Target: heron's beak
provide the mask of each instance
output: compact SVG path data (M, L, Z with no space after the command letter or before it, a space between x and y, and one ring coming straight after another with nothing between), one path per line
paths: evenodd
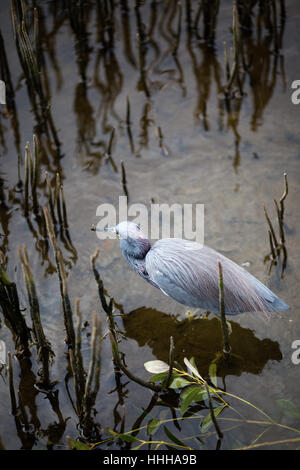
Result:
M105 226L104 231L109 232L117 233L116 234L117 239L120 239L120 236L116 229L116 227L106 227Z
M92 223L91 230L94 231L98 231L102 232L103 231L116 233L116 228L114 227L105 227L101 229L97 227L93 224Z

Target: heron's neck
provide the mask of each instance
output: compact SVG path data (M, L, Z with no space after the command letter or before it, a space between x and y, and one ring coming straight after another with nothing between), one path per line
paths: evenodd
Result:
M130 259L144 260L148 252L151 248L151 244L147 238L141 238L134 243L130 243L125 239L121 239L120 243L120 247L122 251L124 256L129 260Z
M139 275L148 282L152 284L153 286L158 287L155 282L151 280L146 269L146 256L150 249L151 249L151 245L148 239L143 239L138 241L138 244L133 245L129 243L125 240L121 240L120 245L123 255L127 261L131 266L134 270Z

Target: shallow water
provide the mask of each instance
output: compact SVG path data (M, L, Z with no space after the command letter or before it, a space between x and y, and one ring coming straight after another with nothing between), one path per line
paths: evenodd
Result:
M86 35L76 36L70 25L66 2L37 2L41 27L40 37L45 59L44 69L51 92L51 111L61 145L59 157L52 139L47 138L36 121L15 46L8 0L0 3L0 24L15 94L16 120L1 107L0 121L1 131L1 248L7 258L7 277L16 282L22 307L27 307L28 300L16 248L23 244L27 246L40 304L42 323L56 355L50 375L57 380L59 411L35 386L38 367L34 351L30 363L14 361L14 382L29 416L30 430L17 430L11 408L7 377L0 378L0 435L6 449L61 447L66 446L66 436L78 437L77 420L64 382L67 369L65 336L58 280L51 246L46 257L34 217L30 214L31 226L23 215L22 194L18 188L18 152L21 156L20 172L23 179L25 143L36 133L42 146L39 191L41 205L46 204L44 175L47 170L53 180L57 170L62 176L67 206L70 235L77 256L60 241L68 273L69 292L72 303L79 297L83 319L90 322L83 334L83 351L88 364L92 312L97 311L102 320L104 333L107 329L89 259L96 247L101 248L97 265L107 291L123 309L125 315L116 320L127 339L120 344L129 368L144 379L150 378L142 364L153 359L168 360L170 334L175 340L175 360L183 364L184 357L194 357L202 375L207 376L208 366L223 346L219 321L211 315L208 319L187 317L184 308L137 277L120 254L118 242L110 240L100 242L90 230L91 224L97 222L96 207L104 202L118 205L119 196L124 194L121 181L121 160L125 165L130 203L205 203L205 243L226 255L239 264L248 263L247 269L290 305L291 311L279 313L265 320L252 313L231 318L232 328L231 343L233 352L241 358L235 366L221 371L220 385L225 382L227 391L255 404L281 423L300 428L299 415L289 416L278 404L278 400L287 399L300 409L299 386L300 366L292 363L292 341L300 339L299 264L299 106L291 103L291 82L298 79L300 6L296 0L286 0L287 17L283 28L278 17L277 32L282 41L278 55L274 54L274 38L262 24L259 34L256 8L253 23L253 32L244 42L250 69L245 76L244 97L231 101L233 112L226 110L222 88L225 83L223 41L231 45L232 2L222 0L219 12L214 49L187 28L187 5L191 4L193 19L197 11L197 2L182 2L182 29L176 62L172 52L176 41L177 19L176 2L147 2L139 9L146 29L147 52L145 59L147 90L143 89L136 38L137 17L132 2L114 2L114 48L106 52L101 44L101 22L94 2L85 2ZM107 338L103 341L101 356L101 383L95 407L104 439L109 427L120 433L145 425L150 419L179 417L178 396L164 393L152 407L152 392L124 377L116 378L111 357L111 345ZM272 219L277 222L273 199L283 195L283 172L288 172L289 192L285 206L287 266L282 277L280 263L269 272L269 262L264 259L269 253L268 231L263 209L265 204ZM261 431L261 427L247 424L225 433L221 448L234 448L250 444ZM181 439L199 435L198 419L169 425L170 430ZM265 441L279 441L295 435L272 427L264 437ZM9 351L14 351L11 333L2 320L0 334ZM116 129L111 153L117 172L104 155L112 127ZM233 405L249 419L258 419L258 413L233 400ZM129 138L126 123L126 97L130 99L132 143ZM132 443L117 441L109 444L110 448L130 447ZM213 434L204 443L209 448L216 448L216 438ZM166 153L159 147L158 126L162 132ZM139 418L151 401L149 412L140 423ZM296 447L299 444L276 444L276 448ZM163 430L158 430L155 439L166 439ZM224 410L222 417L232 417L231 410ZM127 15L118 3L129 6ZM230 427L226 421L219 420L222 428ZM28 308L24 314L30 325Z

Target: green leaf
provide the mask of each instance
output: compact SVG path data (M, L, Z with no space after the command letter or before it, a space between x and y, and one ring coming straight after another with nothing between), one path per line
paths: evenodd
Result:
M184 362L187 367L194 375L203 380L203 379L197 369L195 365L192 364L192 360L194 363L194 361L193 357L190 361L186 358L184 358Z
M169 365L162 361L158 360L152 360L154 361L149 361L144 364L144 366L147 371L151 373L156 374L168 371L169 369Z
M201 431L204 433L207 431L213 422L212 419L211 414L210 412L202 422L200 426L201 427ZM223 405L216 408L214 408L214 413L215 417L217 417L225 407L225 405Z
M193 385L187 387L182 391L180 397L181 395L182 403L180 409L181 414L183 415L189 406L192 402L202 401L207 397L207 393L204 387L199 385Z
M177 438L165 425L164 428L165 433L170 440L176 444L182 446L186 447L184 443Z
M217 380L217 375L216 377L217 371L217 367L216 363L212 362L209 367L209 373L210 379L214 386L217 387L218 387Z
M133 436L129 434L118 434L118 436L121 440L131 442L141 442L138 439Z
M121 438L119 439L130 442L140 442L140 440L139 440L133 436L129 434L125 434L121 433L120 434L109 428L108 430L110 434L117 438Z
M90 450L90 447L86 444L80 441L76 441L73 439L69 437L67 437L67 440L69 445L72 449L73 450Z
M150 436L154 435L154 434L160 426L162 422L161 420L157 419L151 419L148 423L147 427L147 431Z
M168 372L170 371L166 371L166 372L159 373L152 376L150 380L150 381L154 382L159 381L164 381L168 376ZM181 374L173 372L172 373L171 380L175 379L177 377L181 377Z
M296 405L289 400L285 399L279 399L278 401L277 399L277 404L281 410L286 416L297 419L300 419L300 409L296 407Z
M191 357L189 361L192 366L198 371L195 359L194 357Z
M159 381L159 382L164 380L166 379L168 375L168 371L164 372L163 372L153 375L150 379L151 382L155 382Z
M171 381L168 388L175 389L181 388L191 384L191 381L188 380L183 377L179 377L181 376L177 377L174 377Z
M180 395L180 398L183 400L190 394L191 390L198 390L199 394L200 394L201 391L201 396L206 395L207 395L205 387L202 385L196 384L192 384L189 386L185 387L182 391ZM204 392L206 393L203 393Z

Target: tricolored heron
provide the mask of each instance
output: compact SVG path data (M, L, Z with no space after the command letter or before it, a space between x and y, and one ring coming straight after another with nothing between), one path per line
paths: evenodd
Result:
M289 306L261 282L244 269L226 257L209 247L200 245L196 242L177 238L167 238L159 240L151 246L150 242L137 224L125 220L115 227L103 229L115 232L120 239L120 248L125 258L134 270L145 280L168 296L185 306L202 309L219 314L219 290L218 261L222 264L224 288L225 314L232 315L247 312L267 312L288 310ZM92 230L98 230L94 226Z

